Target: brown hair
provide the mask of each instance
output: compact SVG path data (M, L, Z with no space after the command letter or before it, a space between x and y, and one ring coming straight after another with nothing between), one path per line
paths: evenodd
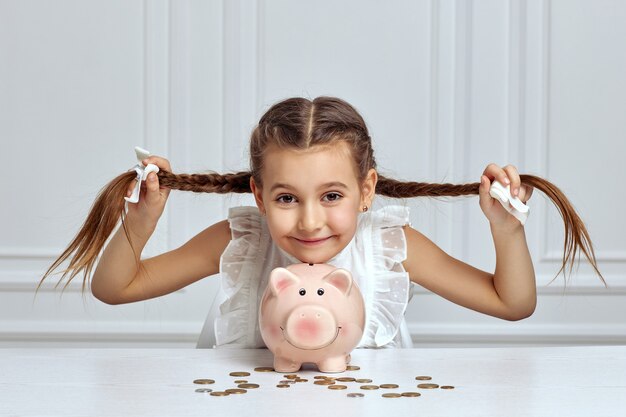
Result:
M175 174L162 170L158 174L160 185L172 189L197 192L220 193L250 193L250 177L260 186L264 152L271 145L286 148L305 150L315 146L331 145L340 140L348 144L355 162L360 180L364 179L369 170L376 167L371 140L364 120L352 106L343 100L332 97L319 97L311 101L304 98L289 98L274 105L263 115L251 134L250 149L250 171L227 174L210 173L200 174ZM124 223L125 206L123 197L137 175L132 170L117 177L101 190L83 226L67 248L49 268L40 283L69 258L69 265L63 272L61 280L68 276L68 284L79 272L84 274L83 285L84 289L99 254L120 219L128 239L128 232ZM520 175L521 182L542 191L557 207L565 225L564 249L561 267L555 278L568 266L571 273L576 257L582 252L606 286L605 280L598 269L591 240L584 224L563 192L549 181L533 175ZM379 176L376 193L385 196L396 198L429 197L453 197L479 194L479 182L459 185L406 182Z

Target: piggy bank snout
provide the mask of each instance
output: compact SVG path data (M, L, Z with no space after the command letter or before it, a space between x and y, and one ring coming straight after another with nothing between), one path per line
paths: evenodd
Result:
M336 339L339 329L334 316L331 311L323 307L315 305L307 305L294 308L288 316L284 331L286 339L294 346L303 349L318 349L330 344Z

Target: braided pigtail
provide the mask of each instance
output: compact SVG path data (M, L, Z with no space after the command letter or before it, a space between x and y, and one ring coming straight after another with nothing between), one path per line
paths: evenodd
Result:
M575 261L582 252L606 287L606 282L598 269L591 239L583 222L568 199L562 191L552 183L540 177L522 174L520 177L522 184L531 186L543 192L557 208L564 222L565 230L564 249L561 268L557 273L555 278L568 267L570 275ZM439 184L412 182L404 182L380 176L376 188L376 193L384 196L396 198L425 197L452 197L470 195L478 195L480 182L457 185L453 184Z
M130 171L116 177L100 191L85 221L77 234L68 246L48 269L38 284L38 290L46 278L54 273L64 262L69 260L69 266L60 273L62 274L58 284L67 278L64 290L76 275L83 273L82 291L84 292L95 265L102 249L120 221L129 244L131 240L125 221L125 202L124 197L137 175L135 171ZM250 178L250 172L240 172L232 174L219 174L215 173L199 174L174 174L167 171L161 170L157 173L160 185L171 189L187 191L213 193L246 193L251 192L249 184Z

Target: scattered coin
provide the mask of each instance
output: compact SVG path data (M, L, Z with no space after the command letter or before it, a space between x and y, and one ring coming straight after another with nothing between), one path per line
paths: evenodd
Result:
M195 392L202 393L209 393L213 391L212 389L204 388L198 388L200 389L196 389Z
M308 379L301 378L297 378L296 380L295 378L295 382L308 382Z
M248 381L246 380L235 380L234 383L239 384L248 383Z
M372 380L368 378L362 378L358 379L355 379L354 382L356 382L358 384L368 384L373 381Z
M215 382L214 380L210 379L197 379L192 382L195 384L214 384Z
M346 370L351 371L360 370L360 367L358 366L352 365L348 365L346 369Z
M247 392L247 390L246 389L242 389L236 388L238 389L232 388L234 389L227 389L224 391L230 394L243 394Z
M312 378L317 379L327 379L327 376L323 376L317 375L319 376L315 376Z
M289 385L294 384L297 382L293 380L282 380L278 383L281 384L285 384Z
M227 392L220 391L210 392L211 397L212 396L226 396L231 395Z
M427 389L434 389L439 388L439 385L430 383L426 383L424 384L418 384L417 386L418 388Z
M274 372L274 368L272 367L258 367L253 369L255 370L253 371L260 372Z
M381 397L388 398L399 398L403 395L396 393L386 393L381 395L383 396Z
M364 397L364 394L360 393L349 393L348 392L347 397L353 397L351 398L360 397Z
M340 390L347 389L347 386L345 385L330 385L329 384L328 389L335 390Z
M288 384L277 384L276 387L281 388L288 388L291 386Z
M343 382L354 382L356 381L355 378L349 377L339 377L341 378L337 378L336 381Z
M257 384L247 383L245 384L240 384L239 383L238 388L248 389L252 389L259 388L259 385Z
M417 397L421 396L421 394L417 392L405 392L401 394L404 397Z
M314 382L314 384L319 385L332 385L336 382L333 381L327 380L318 380Z
M298 375L294 374L290 374L288 375L284 375L282 376L288 379L297 379L298 377Z
M385 389L394 389L399 387L399 385L395 384L382 384L378 387Z
M444 385L444 386L439 387L442 389L446 389L448 390L456 388L453 386Z
M359 388L365 390L376 390L380 388L376 385L363 385Z
M414 378L417 380L430 380L433 378L429 376L418 376Z
M248 372L232 372L228 375L235 377L241 377L250 376L250 373Z

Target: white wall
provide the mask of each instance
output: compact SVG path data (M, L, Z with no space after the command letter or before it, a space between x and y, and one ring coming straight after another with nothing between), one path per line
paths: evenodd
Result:
M590 229L602 271L611 287L606 291L584 262L563 291L562 278L547 286L559 267L563 230L556 210L536 192L526 231L537 274L539 298L537 312L527 320L511 323L466 310L423 290L417 292L406 315L418 345L551 344L626 343L626 222L620 210L626 202L624 190L626 143L626 70L626 3L615 0L477 0L298 2L283 0L84 1L0 0L0 166L6 180L0 203L0 346L194 346L218 281L209 278L163 298L122 306L107 306L81 293L79 278L62 294L49 283L34 296L39 277L79 228L100 186L135 163L132 149L135 144L169 157L176 172L221 171L245 168L247 137L261 114L277 100L294 95L337 95L357 106L369 124L382 173L400 178L436 182L476 182L488 162L517 165L521 172L544 176L563 188ZM480 268L493 272L495 257L488 225L475 198L446 202L411 200L412 223L452 255ZM144 253L147 257L178 246L208 225L224 218L228 206L250 203L250 197L173 194L160 227Z

